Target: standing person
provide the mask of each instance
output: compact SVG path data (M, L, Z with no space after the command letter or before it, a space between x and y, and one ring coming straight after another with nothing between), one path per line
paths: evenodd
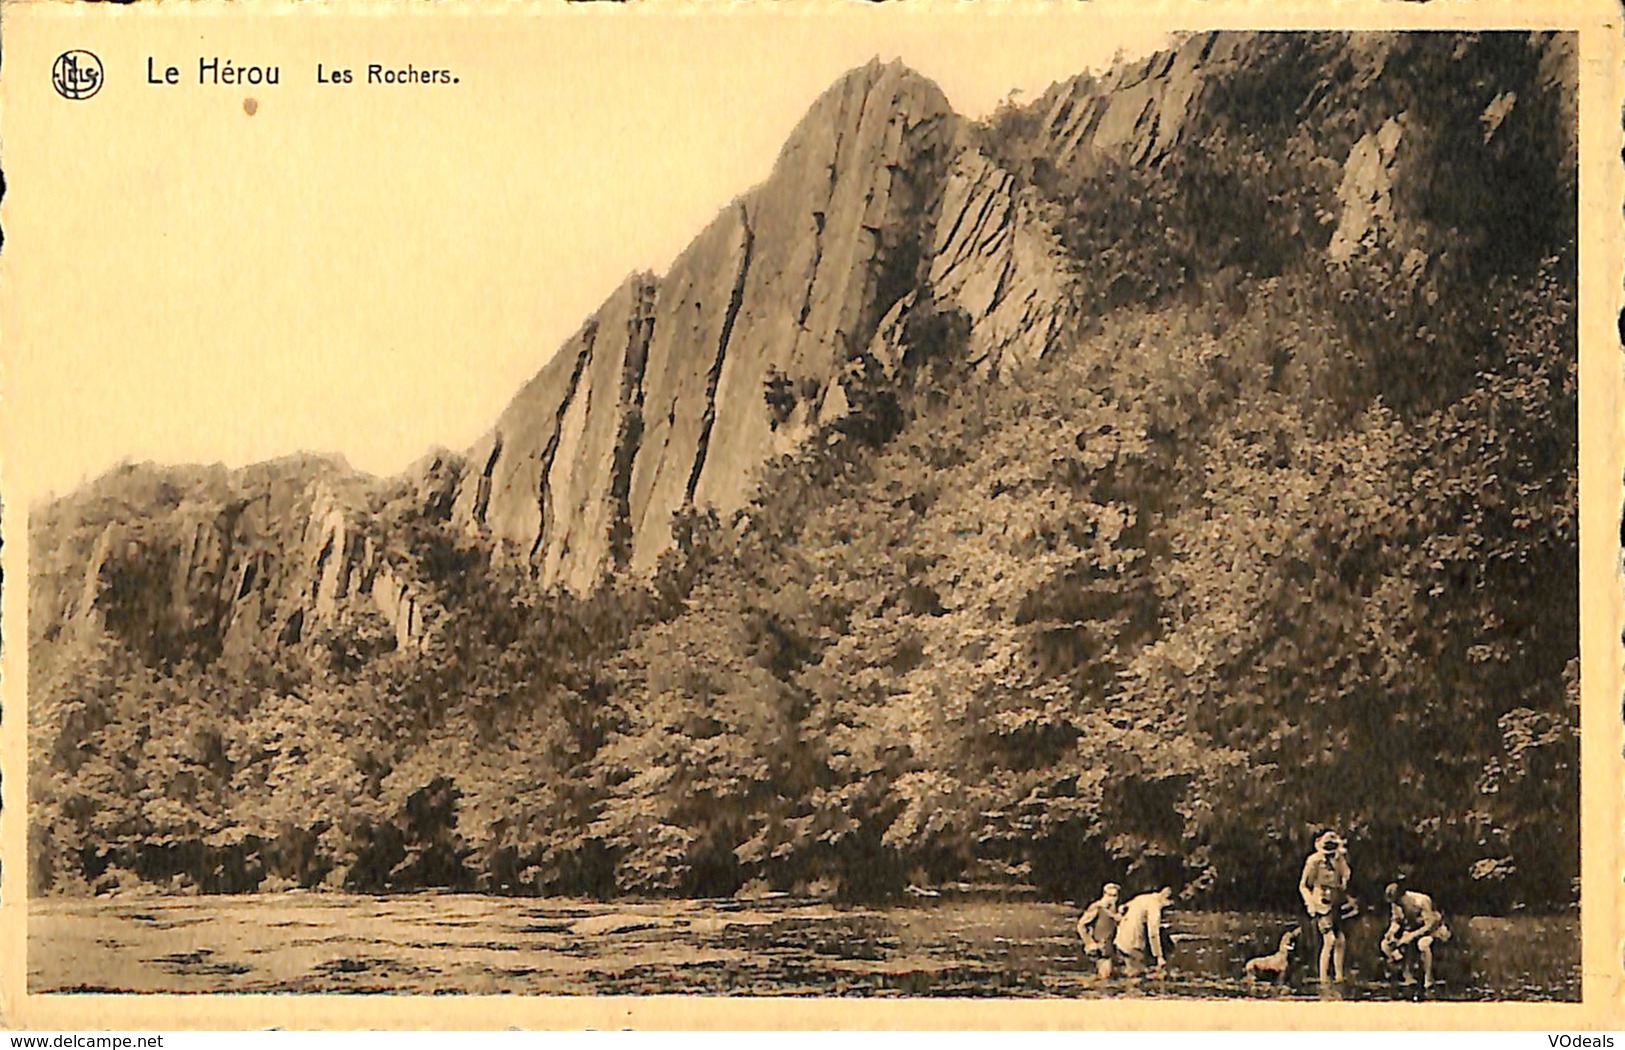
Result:
M1315 851L1306 859L1299 885L1300 893L1308 913L1321 937L1319 960L1319 978L1323 985L1331 981L1343 983L1345 976L1346 936L1343 929L1350 877L1350 868L1345 845L1335 831L1327 830L1317 837Z
M1119 905L1120 885L1108 882L1102 889L1100 898L1087 907L1078 921L1077 930L1083 941L1085 953L1096 961L1097 975L1104 980L1111 974L1113 944L1118 927L1123 915Z
M1433 946L1449 941L1451 934L1442 914L1429 895L1415 890L1402 890L1398 883L1390 883L1385 890L1384 897L1391 907L1391 922L1379 946L1391 962L1403 962L1403 984L1415 984L1415 960L1419 957L1422 963L1424 989L1433 986Z
M1154 892L1144 893L1132 898L1125 908L1113 941L1117 954L1123 958L1125 974L1135 976L1150 971L1151 976L1160 978L1166 967L1162 939L1162 912L1172 904L1173 893L1170 887L1164 886Z

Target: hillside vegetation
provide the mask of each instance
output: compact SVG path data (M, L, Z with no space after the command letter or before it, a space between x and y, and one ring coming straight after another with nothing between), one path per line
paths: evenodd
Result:
M1578 897L1578 634L1576 256L1572 43L1555 36L1260 34L1204 37L1101 78L1083 77L956 133L957 169L936 137L909 192L890 201L925 223L968 171L1010 217L1000 286L1032 289L1019 317L1056 327L1028 360L1002 300L943 262L969 218L898 233L841 328L834 376L763 363L750 408L763 419L754 488L736 507L695 487L730 387L717 349L688 495L660 548L627 512L641 468L612 449L650 448L639 385L634 436L604 451L609 519L592 587L549 586L547 480L533 561L483 524L507 425L468 457L440 453L399 479L364 479L327 460L290 460L237 472L129 466L35 515L31 653L31 880L36 891L462 888L517 893L722 895L780 890L866 900L961 881L1081 897L1104 880L1172 880L1205 905L1288 906L1313 827L1345 829L1363 897L1403 873L1458 911L1569 907ZM739 359L728 335L771 231L743 218L745 248L719 346ZM576 385L592 381L590 333L574 376L537 378L565 390L544 451L551 463ZM618 363L660 346L660 306L646 306L647 330ZM1136 121L1119 129L1112 106L1153 88Z

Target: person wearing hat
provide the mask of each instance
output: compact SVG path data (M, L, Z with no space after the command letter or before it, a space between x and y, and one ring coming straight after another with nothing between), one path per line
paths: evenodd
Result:
M1102 890L1100 898L1087 907L1078 921L1077 930L1083 941L1085 953L1096 961L1097 975L1104 980L1111 975L1113 942L1123 914L1119 904L1120 886L1115 883L1106 883Z
M1329 981L1343 982L1346 947L1343 925L1349 903L1350 868L1345 844L1335 831L1326 830L1316 838L1315 849L1306 860L1299 885L1300 895L1321 939L1319 962L1319 978L1323 984Z

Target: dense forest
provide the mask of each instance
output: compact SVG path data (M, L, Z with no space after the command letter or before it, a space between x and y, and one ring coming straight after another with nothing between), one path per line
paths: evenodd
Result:
M967 354L975 318L931 286L927 261L905 274L895 363L850 347L841 380L848 409L763 465L755 495L737 512L688 505L652 575L613 567L587 592L548 588L457 523L421 476L359 480L331 461L306 458L263 469L349 486L380 556L434 600L421 647L403 649L383 616L351 612L259 649L223 649L156 612L132 630L30 625L31 881L36 892L89 893L148 886L195 893L325 887L373 892L431 887L532 894L719 896L784 891L858 900L962 883L1080 898L1104 881L1171 881L1199 906L1295 906L1295 877L1315 827L1344 829L1362 897L1403 874L1458 911L1569 907L1579 900L1576 219L1572 94L1552 40L1513 33L1392 40L1384 76L1350 61L1346 34L1264 35L1191 107L1178 146L1154 161L1070 154L1055 140L1057 100L1097 90L1086 76L1029 105L1008 104L969 134L1061 244L1079 292L1077 321L1055 352L991 381ZM36 516L33 542L230 500L220 469L124 467ZM1409 144L1391 190L1392 229L1381 238L1340 245L1345 164L1395 113ZM96 584L131 599L168 584L110 570ZM795 383L775 375L760 393L767 408L796 399Z

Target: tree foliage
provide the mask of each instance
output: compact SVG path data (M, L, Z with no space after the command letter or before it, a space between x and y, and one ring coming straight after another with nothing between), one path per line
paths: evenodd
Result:
M654 580L610 577L587 598L541 593L403 490L374 499L375 541L441 608L423 652L396 652L380 622L341 619L277 654L204 654L172 631L159 652L54 628L31 639L31 863L35 888L85 892L142 882L203 891L323 885L373 891L429 886L532 893L730 894L765 889L883 898L913 883L1022 882L1067 897L1107 879L1179 880L1212 904L1292 905L1295 869L1314 826L1345 828L1366 878L1407 873L1456 909L1569 905L1578 871L1578 447L1572 144L1562 134L1563 95L1543 51L1522 36L1411 38L1395 46L1417 75L1372 77L1341 61L1333 37L1285 35L1265 42L1203 106L1179 150L1155 166L1063 166L1037 110L1006 108L988 127L982 147L1040 192L1075 263L1090 324L1033 369L990 383L964 363L969 318L917 288L897 370L856 357L845 389L852 411L764 470L757 498L736 516L685 508ZM1413 141L1394 189L1398 232L1342 260L1326 256L1338 189L1318 157L1348 149L1398 111ZM167 491L107 491L94 520L198 503L215 478ZM775 373L762 396L786 420L798 390ZM1526 85L1509 110L1501 83Z

